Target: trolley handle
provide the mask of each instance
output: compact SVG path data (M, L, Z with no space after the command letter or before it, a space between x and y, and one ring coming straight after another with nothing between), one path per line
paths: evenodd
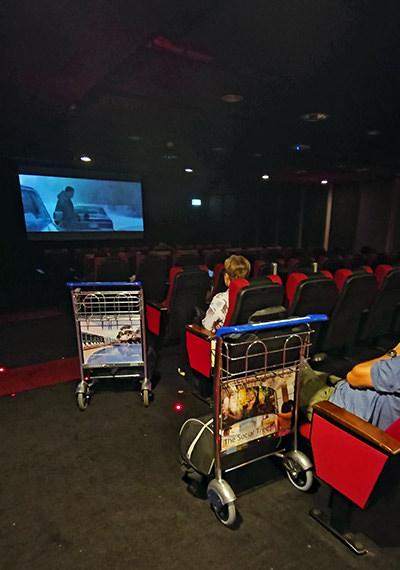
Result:
M317 322L327 321L328 319L327 315L323 314L310 314L309 316L293 318L263 323L251 324L232 326L220 327L216 332L217 337L221 337L226 334L253 332L270 329L306 324Z
M110 286L133 287L141 287L142 283L139 281L135 281L133 282L67 282L67 286L71 288L82 287L92 287L97 288L100 286Z

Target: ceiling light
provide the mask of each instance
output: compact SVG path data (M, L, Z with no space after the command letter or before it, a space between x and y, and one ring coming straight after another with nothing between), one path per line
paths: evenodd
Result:
M379 130L370 130L365 133L369 136L376 136L381 134Z
M174 160L178 158L177 155L173 154L164 154L162 158L166 160Z
M256 153L253 155L257 158L258 158L262 157L262 153Z
M185 172L189 173L193 173L193 169L191 168L185 168Z
M319 182L324 185L327 184L328 184L328 180L324 179Z
M201 199L195 198L194 197L191 201L192 206L197 206L197 207L202 205L202 203Z
M80 160L87 163L91 162L92 159L88 156L86 155L82 155L81 157L80 155Z
M267 174L263 174L262 177L263 180L267 180L269 179L269 175Z
M221 97L221 98L224 102L231 103L237 103L243 101L244 97L242 95L236 94L226 94Z
M127 139L134 141L138 141L142 140L142 137L138 135L132 135L127 137L129 138Z
M300 118L304 121L309 122L315 122L322 121L328 119L329 115L325 113L317 112L313 112L311 113L307 113L303 114Z
M291 146L292 150L299 151L305 151L310 149L311 148L310 145L306 144L296 144L296 145Z

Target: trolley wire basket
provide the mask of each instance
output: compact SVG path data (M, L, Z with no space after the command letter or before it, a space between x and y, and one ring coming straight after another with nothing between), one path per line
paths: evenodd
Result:
M148 407L151 395L151 383L148 376L143 294L140 282L129 283L121 282L97 283L68 283L71 293L78 345L81 375L81 380L76 389L77 402L80 409L85 411L93 394L94 384L103 379L114 379L129 378L141 380L141 390L144 404Z
M312 464L309 458L298 449L297 432L299 378L302 364L308 357L311 345L312 324L327 319L326 315L310 315L306 317L288 319L259 324L219 328L217 332L214 381L214 411L213 424L204 422L204 430L214 430L214 454L213 477L208 483L207 494L210 504L218 519L226 526L231 526L236 521L236 494L222 475L271 455L281 458L290 482L304 492L310 488L313 480ZM196 442L201 438L198 434Z

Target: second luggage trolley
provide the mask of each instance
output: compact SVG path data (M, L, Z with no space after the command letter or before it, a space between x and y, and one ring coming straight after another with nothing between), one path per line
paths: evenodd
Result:
M289 479L296 488L305 491L310 488L313 480L312 463L308 457L298 450L297 432L299 380L302 363L308 356L311 344L312 324L327 320L326 315L310 315L302 317L260 324L228 327L222 327L217 331L214 384L214 409L213 418L187 420L181 430L181 454L186 465L198 471L193 460L195 449L206 432L209 445L213 436L214 442L214 457L210 456L205 463L202 457L199 464L211 465L208 473L203 471L202 475L214 474L207 487L207 496L212 508L220 522L229 527L236 521L236 495L227 481L223 479L223 474L269 456L276 456L281 458ZM207 447L205 440L199 446L199 452ZM185 443L185 430L188 434Z
M81 380L76 389L77 404L81 410L85 410L89 403L95 383L104 379L115 379L132 378L141 380L141 389L144 405L148 407L151 395L151 384L148 374L143 293L140 282L83 282L81 283L68 283L71 292L76 328L81 374Z

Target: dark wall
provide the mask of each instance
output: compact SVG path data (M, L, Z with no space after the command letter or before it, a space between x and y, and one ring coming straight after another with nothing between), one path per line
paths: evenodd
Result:
M2 274L1 283L0 310L4 307L14 306L18 307L30 303L29 260L29 252L27 245L18 181L15 164L7 161L0 161L0 175L2 190L2 199L3 209L2 222L0 226L1 260Z
M359 212L359 206L360 196L359 185L355 184L349 184L347 185L335 185L333 192L331 227L329 242L330 247L338 247L346 249L353 250L355 242Z

